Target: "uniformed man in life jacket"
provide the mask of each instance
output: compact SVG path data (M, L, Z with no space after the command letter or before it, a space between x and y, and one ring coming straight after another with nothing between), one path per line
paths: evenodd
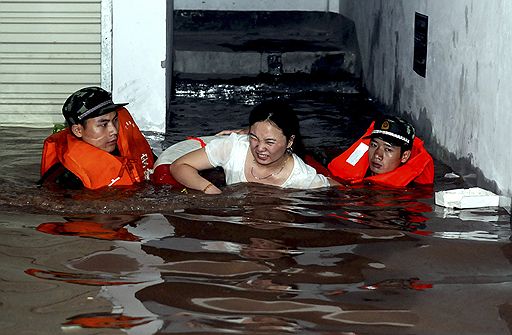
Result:
M84 187L88 189L98 189L111 186L130 186L148 180L155 158L150 146L126 108L127 103L115 104L110 93L99 87L86 87L75 92L68 97L62 108L63 115L69 127L48 137L45 141L42 155L40 184L56 184L65 188L79 189Z
M348 149L329 163L328 168L331 173L342 181L351 184L365 182L395 187L403 187L412 182L419 184L432 184L434 176L434 166L432 158L424 147L422 140L416 137L414 127L403 119L393 116L382 116L372 123L364 135Z

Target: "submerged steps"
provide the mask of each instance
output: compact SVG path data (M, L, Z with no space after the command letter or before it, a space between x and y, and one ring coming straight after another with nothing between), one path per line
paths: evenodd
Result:
M249 12L227 11L186 11L180 10L174 12L174 32L173 36L174 52L174 75L179 78L200 77L204 79L217 78L232 78L265 74L279 76L285 74L304 74L331 80L340 77L358 77L360 70L360 62L357 41L353 22L338 14L326 12Z

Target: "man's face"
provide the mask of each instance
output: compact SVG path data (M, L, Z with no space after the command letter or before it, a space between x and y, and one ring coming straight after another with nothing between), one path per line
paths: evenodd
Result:
M369 169L375 174L379 174L391 172L409 159L411 151L407 150L402 153L400 146L393 145L379 138L372 138L369 147Z
M85 125L76 124L78 125L73 125L71 129L74 134L85 142L90 144L100 149L110 153L116 150L118 134L118 116L116 111L114 111L103 115L85 120Z

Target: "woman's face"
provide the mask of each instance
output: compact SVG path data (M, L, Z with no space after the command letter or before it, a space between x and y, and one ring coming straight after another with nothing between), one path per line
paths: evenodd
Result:
M281 129L280 129L272 123L268 121L261 121L253 124L249 130L250 150L257 163L264 165L268 165L277 161L284 156L287 148L293 144L293 135L289 142L287 140Z

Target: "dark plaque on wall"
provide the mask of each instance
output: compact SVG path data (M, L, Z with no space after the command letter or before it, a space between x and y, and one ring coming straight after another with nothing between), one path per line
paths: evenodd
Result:
M428 36L428 16L415 12L414 37L414 52L413 69L419 76L425 77L426 75L427 52Z

